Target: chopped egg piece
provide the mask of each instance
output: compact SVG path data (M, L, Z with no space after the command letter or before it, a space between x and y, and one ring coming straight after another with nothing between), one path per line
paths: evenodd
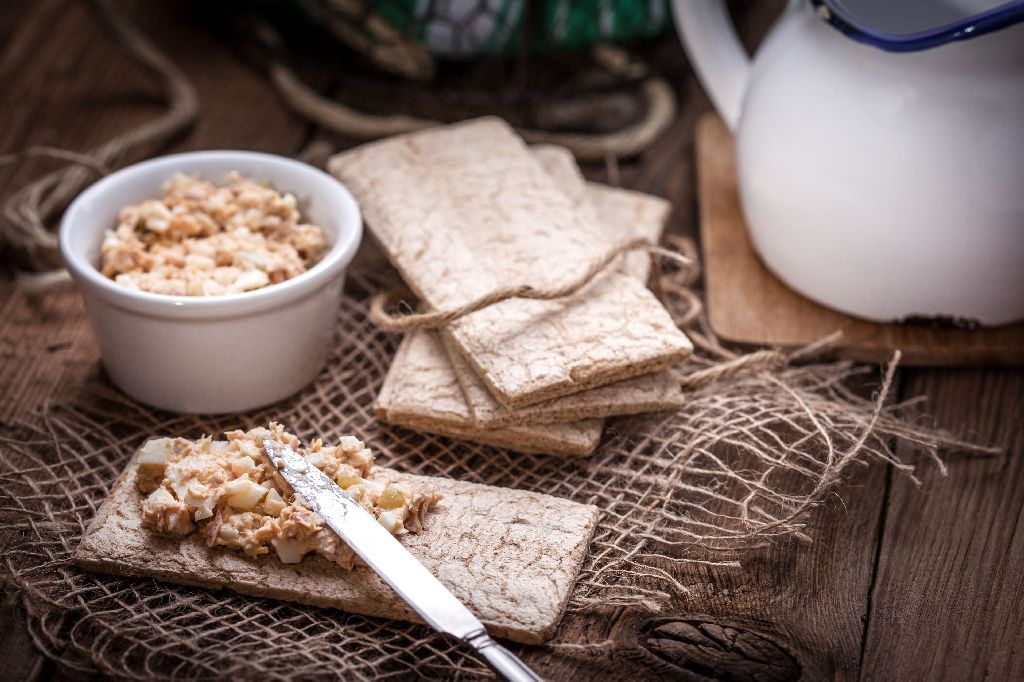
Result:
M276 489L270 489L267 494L262 503L263 509L269 516L278 516L284 509L287 505Z
M248 455L244 456L231 462L231 469L234 474L238 476L245 474L252 475L256 467L256 463L252 457Z
M250 511L256 507L268 493L267 489L249 479L248 474L243 474L242 477L228 482L224 488L228 505L237 510Z
M164 476L168 461L173 452L174 440L169 438L159 438L148 441L140 450L137 461L138 471L138 486L141 492L151 492L157 488Z

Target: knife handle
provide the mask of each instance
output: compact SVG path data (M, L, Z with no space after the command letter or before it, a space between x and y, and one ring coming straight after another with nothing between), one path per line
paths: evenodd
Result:
M537 675L517 657L504 647L492 639L487 633L483 633L469 637L466 641L474 647L485 659L495 672L510 682L543 682L542 678Z

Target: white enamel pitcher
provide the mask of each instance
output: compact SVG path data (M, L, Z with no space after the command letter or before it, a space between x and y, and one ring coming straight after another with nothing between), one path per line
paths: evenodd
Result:
M865 1L791 0L752 60L745 55L721 1L674 0L675 18L689 58L720 114L736 135L739 187L751 237L765 264L794 289L826 305L863 318L890 321L920 316L994 326L1024 319L1024 22L1024 1L998 4L983 0Z

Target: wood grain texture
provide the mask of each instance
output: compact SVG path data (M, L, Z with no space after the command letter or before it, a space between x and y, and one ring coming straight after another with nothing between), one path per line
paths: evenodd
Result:
M815 519L815 544L772 547L748 558L742 569L702 568L665 561L664 567L690 589L689 594L659 615L608 609L569 615L563 620L552 645L515 650L551 680L770 679L882 679L948 677L979 680L1020 679L1022 662L1019 576L1022 564L1019 513L1022 453L1018 434L1011 455L998 461L954 460L949 479L927 472L920 490L876 467L859 472ZM55 0L23 1L17 32L0 47L0 152L43 143L83 149L154 113L153 93L143 77L97 34L80 4ZM204 107L201 124L178 148L235 146L288 153L299 151L307 129L283 109L258 74L245 67L204 28L192 24L183 3L164 0L130 4L132 15L180 63L199 88ZM0 419L26 414L98 369L90 333L83 323L77 294L70 292L32 304L14 292L10 279L0 281ZM671 34L642 51L681 92L680 115L665 134L638 159L585 168L589 179L605 182L617 176L624 186L664 196L674 204L668 231L694 234L697 214L694 150L695 123L710 107ZM1005 434L1021 419L1019 374L990 370L982 372L914 372L904 396L928 393L941 424L973 427L980 434ZM44 661L31 647L21 612L0 603L0 662L15 679L81 680L82 674ZM778 3L742 2L741 35L755 35L769 24ZM0 168L0 186L22 183L34 165Z
M837 350L842 356L870 362L885 361L895 348L902 350L904 365L1024 365L1024 324L983 330L939 328L914 324L883 324L857 319L824 307L788 288L761 263L747 233L739 199L735 168L733 139L722 120L712 113L698 121L697 135L700 208L708 313L711 326L722 338L739 343L794 348L814 342L840 329L843 334Z
M1024 680L1024 424L1024 371L922 370L906 373L904 396L929 395L928 410L940 423L1006 449L1003 455L984 459L956 453L948 457L949 475L945 478L932 468L924 472L922 489L896 478L890 488L865 646L863 673L867 679L986 680Z
M0 52L0 153L13 153L35 145L50 145L80 151L96 146L128 127L141 124L159 113L158 95L146 74L128 59L98 30L83 3L60 0L26 1ZM198 91L202 108L199 124L186 136L164 152L209 148L237 148L289 154L298 153L310 127L291 115L257 73L240 63L227 45L196 23L187 3L135 1L117 5L185 71ZM0 424L29 417L46 403L99 372L97 349L77 291L69 290L34 300L17 291L8 272L0 280L0 389ZM31 644L22 612L11 602L0 603L2 679L43 679L74 680L95 678L44 660ZM0 167L0 192L6 193L54 166L52 162L29 160ZM15 623L20 630L20 636L8 636Z
M671 607L658 614L613 609L566 616L551 647L526 650L522 655L551 679L566 680L584 676L597 680L690 680L857 679L887 476L886 468L878 466L856 471L845 484L839 497L831 497L813 522L814 543L788 543L765 548L744 557L742 568L708 567L665 561L661 566L690 590ZM678 120L644 156L617 168L624 185L671 199L674 208L665 231L694 236L696 221L694 159L695 123L711 106L691 73L683 75L681 107ZM608 180L605 168L588 166L584 171L590 179ZM676 46L666 60L681 59Z

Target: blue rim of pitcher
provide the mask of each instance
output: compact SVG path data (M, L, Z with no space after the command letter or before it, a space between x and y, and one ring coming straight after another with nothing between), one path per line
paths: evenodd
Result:
M873 29L860 21L845 8L841 0L810 0L816 11L826 22L851 39L889 51L896 52L918 51L940 46L951 42L965 40L1002 29L1024 20L1024 0L1014 0L956 22L923 31L904 34L887 33Z

